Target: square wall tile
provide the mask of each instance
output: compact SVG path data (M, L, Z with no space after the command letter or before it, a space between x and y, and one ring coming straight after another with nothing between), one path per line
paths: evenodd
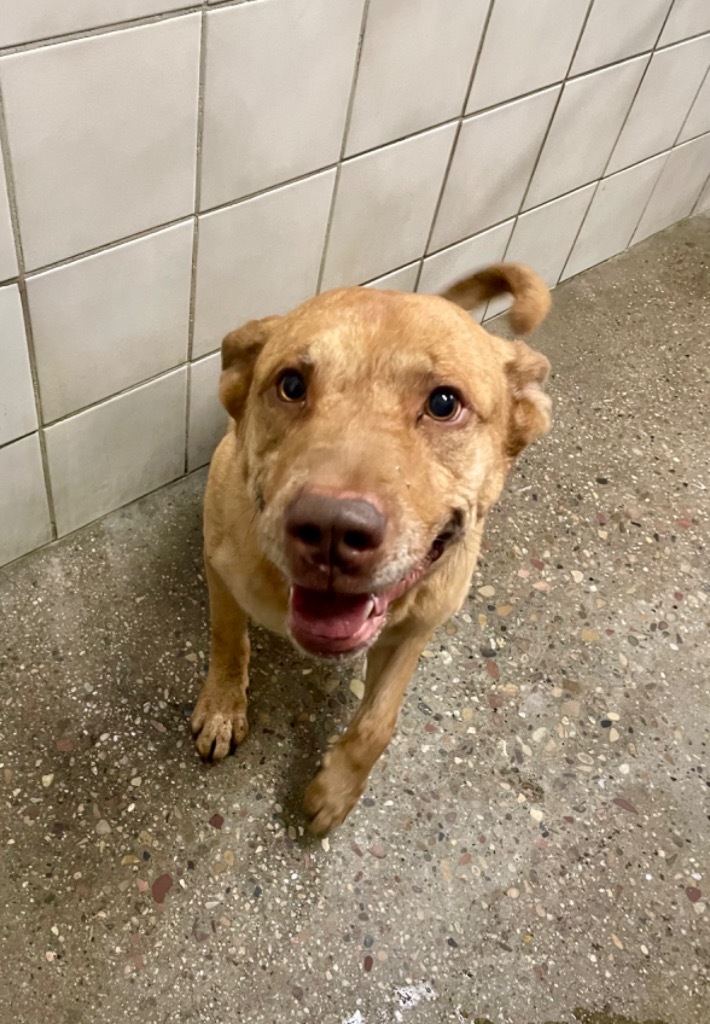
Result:
M416 282L419 266L419 262L417 261L367 283L366 287L374 288L382 290L395 290L407 292L413 292Z
M326 255L322 289L354 284L371 279L421 256L425 246L455 135L456 125L450 124L347 161L341 168Z
M381 0L370 0L347 141L346 153L350 155L400 138L461 114L488 7L487 0Z
M684 142L710 131L710 71L708 71L687 118L679 135L678 142Z
M7 563L51 540L52 536L38 435L34 434L0 449L0 479L4 483L0 490L0 566Z
M623 17L620 17L620 0L594 0L572 67L572 73L576 75L652 49L656 42L672 0L623 0Z
M710 31L710 4L705 0L675 0L674 4L661 36L660 45L664 45L678 41L703 32Z
M1 58L0 69L25 262L31 270L191 213L194 207L194 188L200 28L200 15L193 15L46 47Z
M180 476L184 469L186 397L186 367L167 375L45 429L46 446L58 533L62 536Z
M169 369L187 358L193 227L190 221L27 279L27 284L43 419L47 423L118 392Z
M129 20L153 15L194 5L194 0L58 0L0 0L0 46L5 47Z
M249 319L286 312L316 292L335 175L333 169L200 218L199 230L193 358L218 349L225 334Z
M466 111L471 113L562 80L566 74L581 31L588 5L587 0L513 0L495 0Z
M209 463L218 444L226 432L229 421L229 417L218 398L218 388L221 370L221 354L217 352L192 364L190 368L190 380L188 426L188 472L198 468Z
M17 284L0 288L0 357L1 361L0 384L0 446L37 429L37 421L34 392L20 296Z
M0 155L0 281L17 276L18 271L13 233L4 167L1 154Z
M539 274L551 289L557 284L593 195L596 186L592 184L523 214L518 218L505 254L505 261L527 264ZM490 302L485 315L486 319L499 314L511 305L513 297L503 296Z
M693 102L710 64L710 35L663 50L654 54L634 101L609 163L608 172L613 172L656 154L673 145Z
M710 168L710 135L705 135L673 149L666 161L633 239L635 243L690 215L706 182Z
M578 78L566 84L526 199L525 209L531 208L599 178L603 172L620 131L649 57L639 57L619 65Z
M481 269L501 261L513 229L515 220L511 220L453 246L425 259L417 291L424 294L438 294L457 281ZM473 311L476 319L480 321L486 309L482 304L478 310Z
M583 226L564 270L563 277L567 278L608 259L626 249L637 225L667 158L667 154L662 154L602 180L599 184Z
M340 153L356 58L364 0L255 0L207 14L207 56L202 163L201 210L206 210L337 162Z
M559 86L464 120L461 128L433 233L430 251L441 248L503 220L517 213L526 190L559 94Z

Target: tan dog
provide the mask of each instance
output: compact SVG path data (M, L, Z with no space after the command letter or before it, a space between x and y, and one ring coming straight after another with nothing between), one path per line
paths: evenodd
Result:
M549 291L533 270L513 264L495 266L457 284L442 297L355 288L332 291L311 299L287 315L251 321L223 340L220 398L233 420L212 461L205 500L205 557L211 609L211 658L209 672L192 717L197 749L204 758L221 759L247 737L248 619L290 638L304 651L327 659L368 651L364 698L346 732L324 758L323 767L306 791L305 806L313 830L322 833L342 822L363 792L369 773L392 736L407 683L432 632L459 609L467 596L487 512L499 496L515 455L550 426L550 400L541 390L549 371L548 360L520 341L510 342L491 336L463 310L507 290L515 296L509 318L516 332L530 331L549 309Z

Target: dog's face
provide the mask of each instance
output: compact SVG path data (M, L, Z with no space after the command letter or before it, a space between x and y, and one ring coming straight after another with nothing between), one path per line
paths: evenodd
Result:
M223 345L222 401L233 417L245 458L246 487L253 504L258 543L291 584L289 627L295 642L312 653L330 657L359 651L371 644L385 623L389 605L418 582L455 544L464 543L467 532L498 497L511 461L521 448L548 428L549 401L540 388L548 373L548 361L522 343L492 338L457 306L443 298L363 289L347 289L323 294L285 316L253 322L228 336Z

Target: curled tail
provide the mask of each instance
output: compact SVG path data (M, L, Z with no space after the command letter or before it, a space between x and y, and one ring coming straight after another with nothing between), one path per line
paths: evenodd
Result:
M508 314L512 328L517 333L528 333L541 323L549 311L551 300L548 287L539 275L530 268L521 264L503 263L489 267L459 281L442 293L443 297L464 309L469 310L482 303L503 293L510 293L513 297L513 302Z

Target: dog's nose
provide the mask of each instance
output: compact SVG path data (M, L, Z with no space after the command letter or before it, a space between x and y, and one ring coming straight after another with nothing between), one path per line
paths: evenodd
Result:
M339 498L315 492L304 491L289 504L286 513L286 530L289 547L298 560L321 569L335 568L349 574L367 571L382 545L385 537L386 519L380 510L367 499L356 497Z

